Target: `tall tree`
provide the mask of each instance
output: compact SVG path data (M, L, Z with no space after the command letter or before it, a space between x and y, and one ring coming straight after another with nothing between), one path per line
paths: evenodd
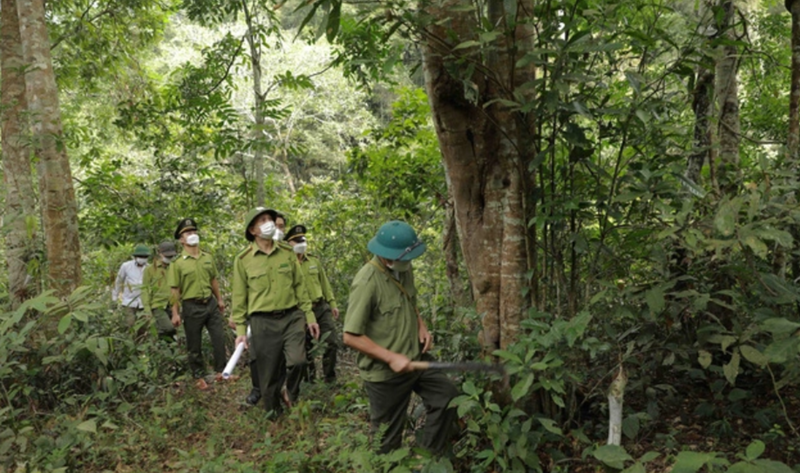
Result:
M0 5L0 75L2 82L0 89L0 102L2 106L2 144L3 172L5 187L5 220L6 258L8 269L8 291L13 306L17 306L29 295L31 278L28 271L29 262L33 254L34 230L37 222L35 196L33 185L31 165L26 144L28 135L23 124L24 116L27 106L25 91L24 65L18 15L15 0L2 0Z
M730 195L737 191L740 173L740 126L738 84L738 76L739 56L736 41L735 21L737 10L733 0L720 0L718 5L717 28L723 41L719 48L719 56L716 66L716 83L715 88L717 95L718 119L717 139L719 140L719 161L716 174L717 182L723 195Z
M79 285L81 280L81 256L78 230L77 207L68 157L64 143L58 92L53 68L43 0L18 0L17 4L22 42L23 57L26 68L25 79L27 100L32 132L32 152L37 164L43 226L47 254L49 286L62 296L67 295Z
M791 16L792 31L791 36L791 47L792 51L791 60L791 89L789 115L789 124L787 140L787 152L789 160L796 169L798 161L798 153L800 150L800 0L785 0L785 7L790 12Z
M460 7L463 2L455 0L432 3L425 12L434 20L425 29L423 57L425 80L454 206L464 256L470 277L477 309L483 316L482 342L487 351L506 347L517 339L520 322L529 305L523 292L528 265L528 245L525 208L526 186L524 177L535 152L530 140L534 133L532 114L513 113L500 100L513 101L513 92L518 85L534 78L515 68L518 59L514 26L505 22L512 14L501 0L490 0L487 5L488 23L499 26L498 46L487 57L486 69L474 73L467 83L474 91L474 97L465 96L465 80L451 73L455 64L447 62L452 51L479 29L474 12Z

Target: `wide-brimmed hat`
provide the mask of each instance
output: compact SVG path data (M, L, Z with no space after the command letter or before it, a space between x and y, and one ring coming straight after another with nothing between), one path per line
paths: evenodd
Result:
M416 233L411 226L404 222L400 221L391 221L381 226L374 238L368 243L368 249L371 253L389 260L395 260L408 261L417 258L425 252L426 246L424 242L418 238Z
M279 214L275 210L264 207L256 207L250 211L247 215L245 219L245 236L248 241L253 241L255 237L251 233L250 235L249 229L252 224L254 220L264 213L268 213L272 218L274 222Z

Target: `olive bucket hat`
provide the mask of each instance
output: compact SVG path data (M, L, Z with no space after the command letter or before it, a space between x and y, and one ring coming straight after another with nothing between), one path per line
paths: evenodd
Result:
M253 241L255 237L251 233L250 235L249 229L252 224L254 220L264 213L268 213L272 218L274 222L279 214L275 210L264 207L256 207L250 211L247 215L245 219L245 236L248 241Z
M151 253L150 249L146 245L140 244L135 247L135 248L132 254L133 256L144 257L148 257L152 254Z
M391 260L409 261L422 255L426 251L426 246L424 242L418 238L416 233L411 226L404 222L400 221L391 221L381 226L374 238L368 243L368 250L375 255Z

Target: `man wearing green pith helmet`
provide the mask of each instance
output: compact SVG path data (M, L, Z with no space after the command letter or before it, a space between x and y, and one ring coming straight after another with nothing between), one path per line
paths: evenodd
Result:
M369 398L371 422L374 432L385 424L386 430L381 442L380 452L385 453L400 447L411 393L416 392L422 399L428 413L421 446L439 455L447 449L457 415L455 409L447 407L449 403L459 392L445 374L438 370L412 371L411 361L420 360L432 346L432 337L420 315L416 305L417 300L411 261L424 253L426 246L417 236L415 231L405 222L392 221L381 226L376 235L368 244L368 250L375 255L357 274L352 283L344 328L344 343L359 352L358 365Z
M278 415L282 412L281 388L285 378L290 401L298 399L301 378L306 366L305 339L305 324L314 337L319 338L319 330L305 286L298 261L288 245L274 241L276 211L262 207L258 207L249 212L245 220L245 237L251 244L235 257L232 280L232 319L236 326L237 337L236 344L245 343L255 354L255 363L261 395L266 410ZM251 341L247 342L246 332L248 321L251 329Z

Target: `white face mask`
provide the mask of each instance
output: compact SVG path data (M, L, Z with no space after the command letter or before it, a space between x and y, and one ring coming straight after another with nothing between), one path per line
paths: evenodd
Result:
M284 236L284 232L279 229L276 229L274 234L272 238L276 241L280 241L282 240Z
M190 246L196 246L198 245L200 241L200 237L196 234L191 234L193 235L189 235L186 239L186 244Z
M271 239L276 231L276 227L273 221L268 221L260 226L259 229L260 233L260 237L264 239Z
M142 266L146 264L147 262L147 258L145 257L135 257L135 261L137 265Z
M161 258L162 262L166 264L170 264L172 260L172 258L171 257L163 256Z
M305 253L307 248L307 243L305 242L301 242L303 243L298 243L293 246L293 251L297 254L303 254Z

